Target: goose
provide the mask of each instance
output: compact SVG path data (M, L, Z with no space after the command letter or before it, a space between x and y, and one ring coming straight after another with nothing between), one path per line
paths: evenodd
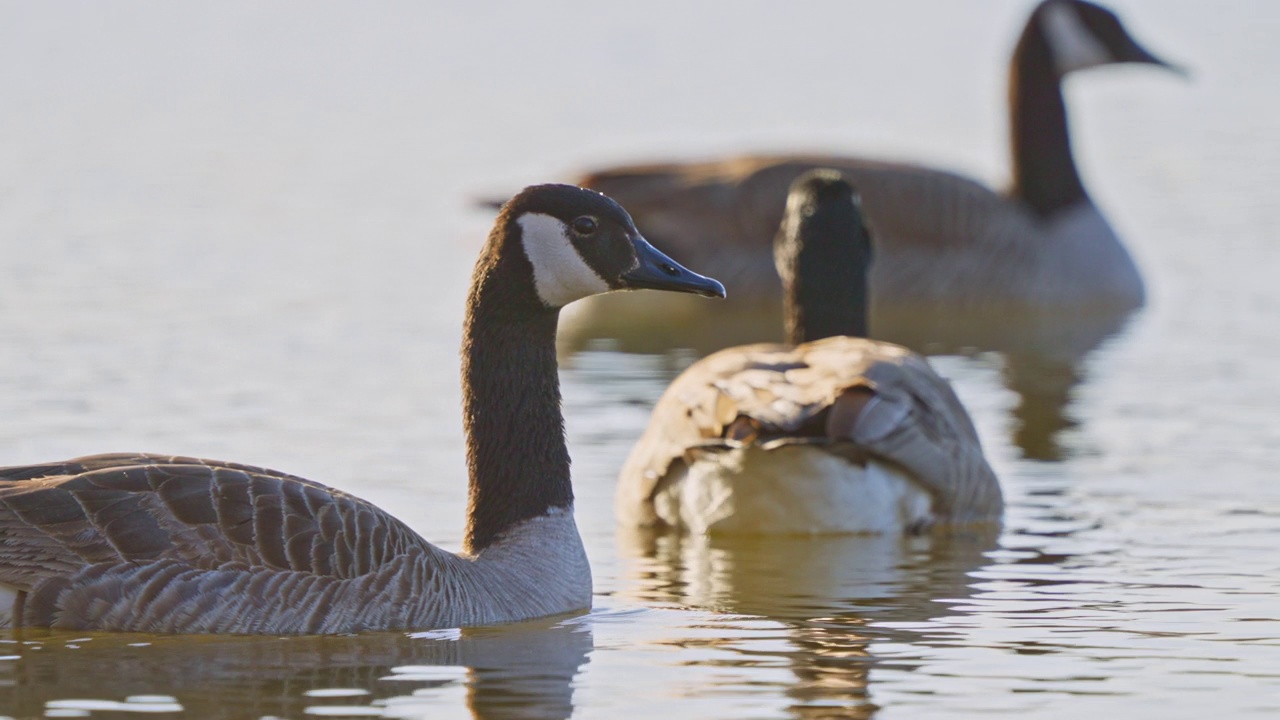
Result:
M794 182L776 243L776 259L784 290L787 344L759 344L723 349L689 366L664 392L620 473L615 511L623 528L658 528L710 534L918 533L933 528L998 522L1004 503L996 476L985 459L974 425L948 383L921 357L899 346L866 338L868 275L873 247L853 189L837 170L807 172Z
M239 463L152 454L103 454L44 464L0 468L0 620L5 626L169 633L326 634L376 630L490 625L583 610L591 606L591 573L575 521L555 355L555 335L559 308L589 294L646 287L724 297L723 285L680 266L648 244L621 206L600 193L565 184L527 187L502 208L475 267L467 306L462 345L463 406L470 493L464 547L458 555L433 546L389 513L357 497L293 475Z
M956 173L922 166L839 156L756 155L698 162L626 166L588 172L576 182L614 196L627 207L649 239L678 260L713 272L731 287L737 300L776 299L780 290L770 250L791 182L807 170L824 167L842 170L858 189L877 242L878 259L871 278L874 317L895 326L899 316L909 319L921 308L938 308L943 315L968 308L1064 308L1074 312L1139 308L1145 301L1144 283L1134 260L1085 190L1072 155L1061 83L1068 74L1091 67L1117 63L1143 63L1183 72L1138 45L1111 10L1082 0L1044 0L1032 11L1013 53L1010 71L1012 186L1003 194ZM594 301L576 308L580 323L607 324L612 303Z

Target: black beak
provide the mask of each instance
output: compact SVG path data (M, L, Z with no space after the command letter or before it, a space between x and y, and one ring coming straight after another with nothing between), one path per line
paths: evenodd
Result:
M1186 67L1166 61L1151 53L1136 42L1131 41L1129 46L1119 59L1125 62L1148 64L1158 66L1170 71L1184 78L1190 77L1190 72Z
M635 235L632 240L637 262L636 266L621 275L623 287L635 289L652 289L694 293L708 297L726 297L724 286L716 280L695 273L683 267L652 246L639 235Z

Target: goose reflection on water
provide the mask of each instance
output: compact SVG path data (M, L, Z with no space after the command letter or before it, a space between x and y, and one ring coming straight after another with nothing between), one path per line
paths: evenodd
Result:
M16 717L42 717L49 711L102 710L161 711L156 703L203 718L300 717L309 714L352 716L412 713L427 715L463 703L474 718L567 718L573 713L573 682L594 646L588 618L581 616L495 627L415 633L376 633L347 636L304 636L281 638L238 636L169 636L24 630L0 648L0 653L21 655L0 667L0 708Z
M923 307L880 309L872 307L870 336L931 356L997 354L1001 358L1004 385L1018 397L1012 409L1011 441L1028 460L1061 461L1066 456L1059 435L1077 424L1070 407L1074 390L1087 379L1084 368L1089 355L1108 341L1121 336L1141 310L1102 308L1079 311L1009 307L997 311ZM566 311L558 336L563 357L605 341L612 350L640 354L662 354L678 348L691 350L696 359L726 347L751 343L782 341L782 302L755 298L735 299L730 291L729 299L710 309L687 304L670 304L669 311L655 311L655 304L630 309L617 302L617 312L578 314L572 305Z
M663 604L769 618L786 626L789 647L785 651L742 649L754 662L783 661L796 680L785 691L794 701L789 710L797 719L870 717L877 709L871 698L870 671L888 661L876 657L872 644L917 641L918 635L892 627L897 623L920 623L948 613L946 601L962 601L974 594L972 573L990 562L985 554L996 548L997 530L989 528L977 533L910 537L889 536L753 537L714 538L620 528L618 538L620 552L629 563L630 589L623 593L644 604Z
M1004 385L1016 395L1018 401L1012 408L1012 442L1028 460L1061 461L1065 454L1059 443L1059 434L1077 425L1070 408L1074 390L1086 381L1085 366L1089 355L1112 339L1120 337L1142 311L1101 307L1086 311L1019 309L1009 308L998 314L934 310L911 315L882 313L876 318L885 330L882 337L929 355L996 353L1001 356Z

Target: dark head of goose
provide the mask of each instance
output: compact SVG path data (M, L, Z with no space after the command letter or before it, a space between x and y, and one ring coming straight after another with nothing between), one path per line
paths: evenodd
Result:
M1184 74L1183 69L1157 57L1140 45L1131 36L1113 12L1101 6L1081 0L1047 0L1035 9L1034 23L1029 23L1028 27L1037 27L1047 42L1057 74L1062 76L1073 71L1109 64L1122 63L1137 63L1157 65Z
M521 252L507 251L527 261L533 291L542 306L553 311L586 296L617 290L650 289L678 291L723 298L726 291L721 283L688 270L649 244L636 228L629 214L613 200L598 192L570 185L549 184L527 187L503 207L486 255L499 250L506 243L519 242Z
M867 337L868 275L873 256L872 240L863 219L860 198L843 174L830 168L808 171L795 180L788 195L784 217L775 241L775 264L783 284L784 316L788 343L798 344L838 335Z

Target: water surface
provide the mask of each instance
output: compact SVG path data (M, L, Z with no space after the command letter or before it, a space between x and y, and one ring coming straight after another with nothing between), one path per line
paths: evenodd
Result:
M208 456L280 468L348 490L381 504L446 548L459 547L465 498L456 357L466 279L491 218L468 199L568 175L586 164L763 149L832 149L931 162L999 184L1006 178L1004 64L1029 3L863 2L697 4L552 2L526 6L300 3L0 4L0 462L13 464L133 450ZM934 359L970 408L1009 498L1006 528L998 537L728 542L618 534L612 519L613 478L656 398L692 353L631 354L600 342L566 358L562 375L581 526L596 578L594 612L505 628L333 638L175 638L34 632L0 634L0 715L122 717L145 713L209 717L449 717L888 718L1001 714L1264 718L1280 710L1280 422L1277 202L1280 11L1262 3L1113 2L1143 42L1195 71L1189 84L1141 67L1091 72L1067 83L1078 161L1089 189L1133 250L1149 282L1151 305L1070 353L964 352ZM1077 327L1045 325L1032 349L1072 339Z

